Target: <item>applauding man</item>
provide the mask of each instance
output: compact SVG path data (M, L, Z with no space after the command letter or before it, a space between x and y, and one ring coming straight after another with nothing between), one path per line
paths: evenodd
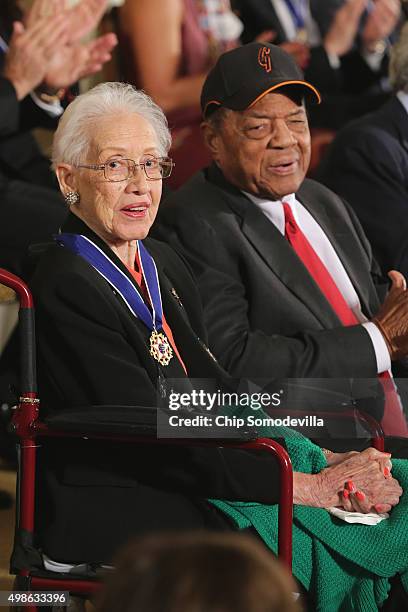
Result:
M0 266L21 274L23 260L29 243L44 241L57 230L65 215L65 209L50 171L48 159L42 156L29 130L37 126L53 128L56 120L62 113L67 89L81 78L96 73L110 57L110 53L116 44L116 35L109 33L90 42L82 42L83 36L95 28L106 8L107 0L83 0L73 8L68 8L65 2L53 0L36 0L27 14L16 20L20 16L15 2L6 2L0 9L0 191L1 198L0 211Z

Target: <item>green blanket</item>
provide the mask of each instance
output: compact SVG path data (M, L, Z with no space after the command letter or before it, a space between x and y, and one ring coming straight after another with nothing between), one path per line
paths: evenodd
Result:
M390 512L390 518L374 526L347 523L331 515L323 509L294 505L293 536L293 574L313 596L316 611L329 612L376 612L387 598L389 589L389 578L399 573L406 591L408 591L408 460L393 460L393 474L399 481L404 491L399 504ZM252 526L268 546L277 553L277 524L278 514L276 505L215 500L210 500L214 505L233 519L240 530ZM274 428L259 432L261 436L284 437L294 470L306 473L317 473L327 465L325 457L320 448L296 432Z

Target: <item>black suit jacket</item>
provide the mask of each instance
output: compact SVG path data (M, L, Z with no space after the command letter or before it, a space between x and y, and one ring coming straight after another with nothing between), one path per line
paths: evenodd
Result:
M330 305L286 240L275 227L247 197L226 181L218 168L214 165L196 175L163 203L153 233L179 250L188 260L196 276L204 305L205 322L209 333L209 345L224 368L234 376L261 380L260 385L272 380L284 390L282 408L319 412L327 410L341 412L356 405L381 421L383 410L382 392L378 384L375 352L369 335L362 326L343 327ZM359 296L364 311L368 318L378 310L379 302L375 282L382 293L385 289L372 256L370 247L355 216L335 194L313 181L305 180L296 196L320 224L335 248ZM328 423L328 431L305 429L304 434L331 448L362 448L349 421L337 420ZM323 440L329 434L331 441Z
M2 76L0 78L0 190L6 188L11 180L15 179L29 182L38 185L46 186L56 189L56 181L50 169L50 161L41 152L35 139L31 133L32 129L36 127L55 128L57 122L35 104L29 95L19 103L12 83Z
M214 165L197 175L165 201L159 214L159 226L153 232L181 250L191 265L198 279L204 306L210 346L224 367L233 375L241 376L314 377L376 377L376 360L371 341L367 333L361 326L343 327L324 296L286 240L275 227L247 197L226 181L217 167ZM357 220L336 195L314 181L305 180L296 196L320 224L335 248L359 296L365 313L369 318L377 309L379 304L373 277L377 280L377 269L371 255L370 247Z
M66 208L57 186L57 181L50 167L50 161L42 154L36 141L30 130L34 127L55 127L56 121L52 119L32 101L30 95L19 103L13 85L6 79L0 76L0 266L22 276L24 272L24 261L29 243L48 241L52 233L56 231L66 215Z
M390 101L377 111L354 122L339 132L319 170L319 179L348 201L353 208L363 226L373 248L374 253L385 275L390 269L398 269L408 278L408 114L395 95Z
M28 94L23 100L18 101L13 85L5 78L0 76L0 190L10 188L10 180L20 180L32 184L57 189L57 183L53 174L50 170L50 161L42 154L38 145L31 132L32 128L41 127L55 130L58 120L50 116L36 104ZM12 31L12 24L14 19L22 19L22 13L16 3L8 3L11 5L1 9L0 22L0 34L8 44ZM4 51L0 49L0 74L2 74L6 56Z
M103 562L109 560L114 550L133 534L152 530L200 528L226 524L204 499L208 497L255 500L273 503L278 499L279 476L275 463L270 457L229 449L186 448L171 446L131 446L79 440L69 442L59 441L42 445L40 453L42 490L38 514L38 537L41 546L50 557L58 560ZM138 409L156 416L157 386L159 379L184 375L182 371L159 366L148 353L149 333L144 324L130 313L122 299L86 261L62 247L52 246L41 259L31 284L36 306L40 394L44 414L74 418L79 422L104 409L105 404L120 404L118 419L130 424ZM145 245L156 261L161 286L164 312L190 377L208 379L221 389L228 378L203 345L206 336L198 293L190 271L179 257L166 245L147 238ZM81 233L91 238L137 287L127 269L108 247L78 219L71 215L63 229L68 232Z

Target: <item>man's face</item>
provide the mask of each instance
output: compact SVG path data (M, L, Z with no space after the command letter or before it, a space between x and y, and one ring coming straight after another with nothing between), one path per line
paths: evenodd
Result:
M310 162L310 134L306 114L303 106L281 93L270 93L262 98L250 108L243 111L229 111L216 134L211 140L210 146L215 160L218 164L227 180L239 188L258 196L275 200L297 191L305 176Z

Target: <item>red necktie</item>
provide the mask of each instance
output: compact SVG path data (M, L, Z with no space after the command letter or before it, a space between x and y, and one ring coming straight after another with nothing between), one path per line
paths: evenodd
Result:
M360 323L341 293L328 270L295 221L290 205L284 202L283 206L285 218L285 236L330 304L344 326L355 325ZM385 407L384 414L381 424L385 434L390 435L408 437L408 427L401 409L401 404L395 386L389 371L379 374L379 379L383 388L385 397Z

